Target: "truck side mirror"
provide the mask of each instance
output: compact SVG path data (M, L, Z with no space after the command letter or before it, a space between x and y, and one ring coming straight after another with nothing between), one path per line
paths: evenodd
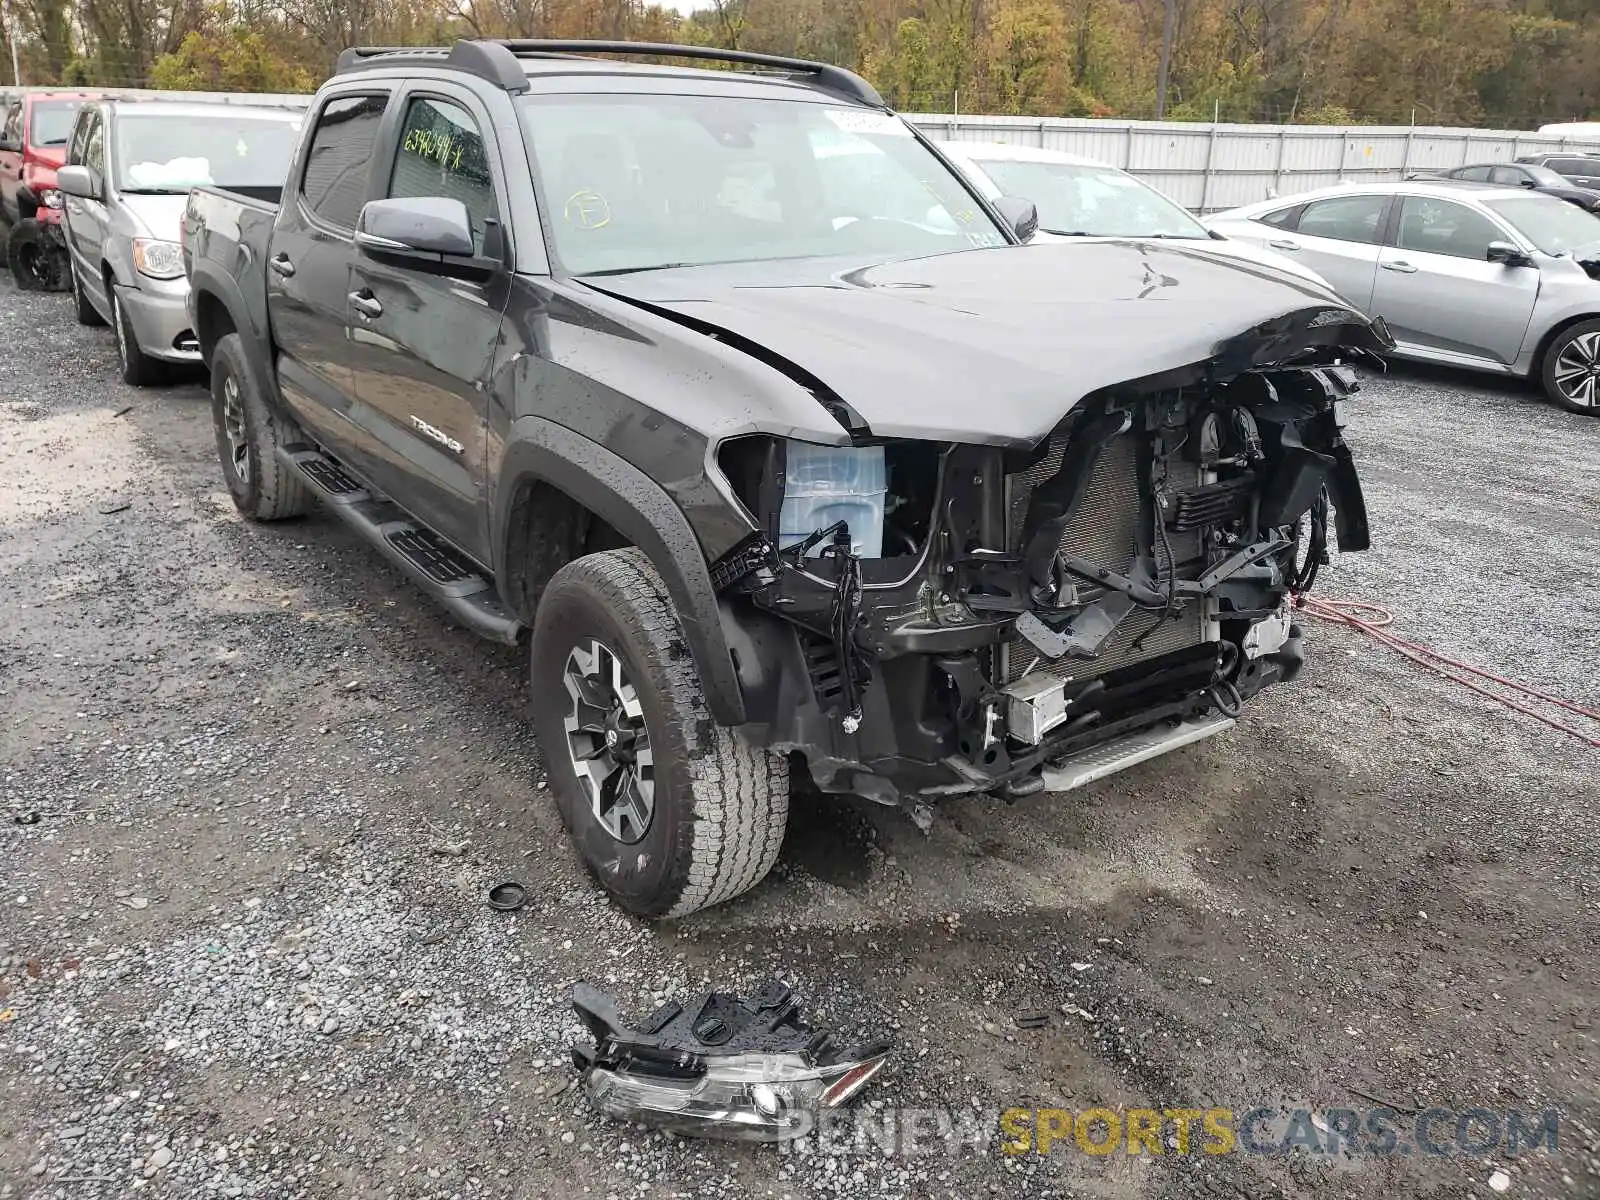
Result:
M91 200L99 200L103 198L101 182L96 173L89 167L82 165L70 165L59 168L57 172L57 185L60 191L73 196Z
M354 239L357 247L366 252L376 254L406 252L473 257L475 248L468 211L460 200L445 196L391 198L367 202L361 210Z
M1033 202L1020 197L1002 195L993 201L994 207L1020 241L1025 243L1032 239L1038 228L1038 217L1036 207Z

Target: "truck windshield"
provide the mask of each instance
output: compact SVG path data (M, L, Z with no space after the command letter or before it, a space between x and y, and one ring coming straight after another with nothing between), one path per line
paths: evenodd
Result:
M119 114L114 131L115 180L120 191L138 194L184 193L194 186L215 186L233 189L282 188L297 143L300 121L292 117L256 116L235 112L213 115L126 112Z
M558 260L573 274L631 271L665 266L833 255L892 259L1006 243L1004 234L978 202L898 118L878 111L803 101L735 99L722 96L529 96L521 109Z
M973 156L973 161L1004 193L1028 198L1036 204L1040 228L1050 233L1128 237L1209 238L1207 231L1185 210L1128 174L1111 167L1036 161L1017 161Z
M32 105L29 142L35 147L62 146L67 144L78 111L82 105L83 101L39 101Z

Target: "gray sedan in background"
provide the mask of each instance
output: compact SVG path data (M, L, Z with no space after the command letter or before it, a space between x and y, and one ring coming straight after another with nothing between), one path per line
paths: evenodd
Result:
M200 362L200 350L184 306L188 290L178 239L189 190L195 185L213 185L276 201L298 141L300 109L211 102L195 103L140 99L108 99L83 105L68 143L67 163L56 176L65 201L65 229L77 316L84 325L112 324L123 380L134 385L153 381L160 362Z
M1399 357L1531 378L1541 383L1550 399L1576 413L1600 415L1600 218L1554 197L1471 183L1417 182L1338 186L1267 201L1210 216L1204 223L1228 236L1291 255L1326 278L1351 304L1387 322Z

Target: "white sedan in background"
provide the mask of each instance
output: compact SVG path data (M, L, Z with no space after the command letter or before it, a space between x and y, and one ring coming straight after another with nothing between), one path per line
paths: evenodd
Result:
M1183 207L1126 172L1098 161L1062 152L998 143L943 141L935 143L990 201L1001 195L1023 197L1035 204L1040 222L1034 243L1083 239L1190 241L1202 244L1208 253L1293 274L1331 290L1331 284L1315 271L1285 255L1211 232Z

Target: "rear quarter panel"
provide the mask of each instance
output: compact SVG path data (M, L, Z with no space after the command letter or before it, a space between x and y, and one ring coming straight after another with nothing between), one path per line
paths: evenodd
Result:
M185 264L190 284L190 311L207 361L219 331L217 306L244 341L248 355L276 400L275 378L272 370L271 331L266 302L266 263L278 207L214 189L202 188L192 191L184 219Z

